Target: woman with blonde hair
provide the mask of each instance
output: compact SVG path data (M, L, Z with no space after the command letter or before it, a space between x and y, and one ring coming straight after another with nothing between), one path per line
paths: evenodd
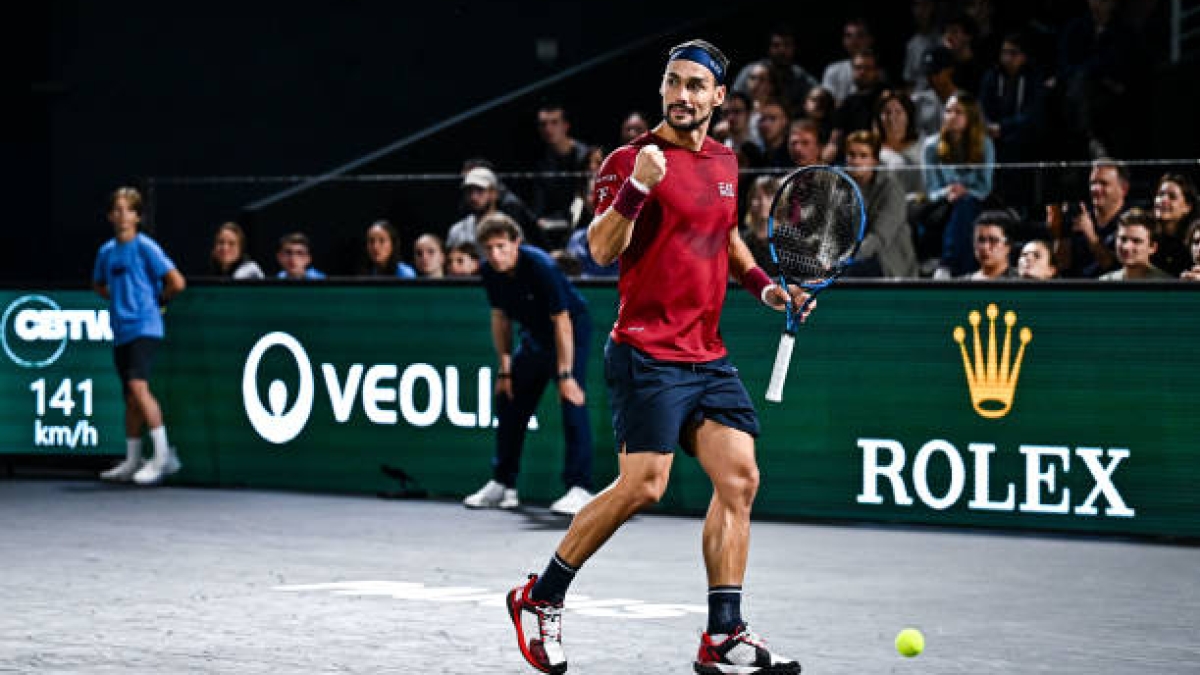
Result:
M749 204L740 231L740 235L753 255L756 263L771 275L775 267L770 254L768 243L768 222L773 198L780 182L780 177L768 174L758 176L751 185L748 197Z
M919 251L922 258L937 256L936 278L945 278L963 275L976 269L972 241L974 222L991 192L995 155L994 147L987 133L979 102L972 94L960 90L947 99L941 131L926 141L923 152L925 185L929 201L921 213Z

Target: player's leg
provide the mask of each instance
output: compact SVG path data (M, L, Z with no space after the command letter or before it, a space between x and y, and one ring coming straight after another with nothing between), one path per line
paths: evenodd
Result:
M531 665L544 672L561 673L566 671L567 663L561 640L561 616L566 592L579 567L605 543L620 526L641 509L658 501L666 488L673 456L669 453L649 452L632 453L624 452L620 455L620 472L618 478L607 488L592 499L574 518L568 531L542 575L531 575L527 583L510 591L507 597L508 610L517 632L518 641L522 654Z
M521 457L529 423L553 371L552 357L548 353L532 350L523 345L514 350L511 367L511 397L497 396L495 402L498 424L495 437L495 448L492 463L492 478L480 490L464 498L464 505L470 508L490 508L513 509L519 506L517 483Z
M748 433L722 425L711 420L705 420L692 431L697 459L713 483L714 492L706 517L703 532L703 551L710 587L742 586L748 553L751 508L759 486L759 474L754 453L754 440Z
M697 673L797 673L801 669L797 662L772 653L758 636L749 630L741 615L742 584L745 574L750 536L750 515L760 481L753 442L760 426L752 404L732 365L723 360L711 365L709 383L701 403L704 418L690 429L684 440L695 455L712 482L714 491L703 529L703 552L709 584L709 623L701 641L695 666Z

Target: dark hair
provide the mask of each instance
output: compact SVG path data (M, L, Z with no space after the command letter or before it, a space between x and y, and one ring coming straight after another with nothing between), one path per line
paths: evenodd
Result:
M706 53L720 66L723 73L727 73L730 62L728 58L721 50L711 43L702 39L693 39L674 46L668 52L668 58L677 51L691 47L697 48L702 50ZM722 84L722 81L717 81L718 85ZM718 80L723 80L723 78L718 78Z
M1169 182L1173 183L1179 187L1185 201L1190 208L1190 212L1185 218L1190 220L1198 217L1197 207L1199 195L1195 184L1190 177L1184 174L1175 172L1168 172L1159 178L1156 184L1155 191L1155 195L1161 187L1163 183Z
M366 252L365 237L364 238L364 253L366 259L361 272L365 274L389 276L396 276L398 265L402 258L400 237L396 228L386 219L380 219L373 222L365 231L369 233L371 229L378 228L383 231L391 242L392 250L387 260L381 265L376 265Z
M1105 167L1111 168L1116 171L1121 182L1128 185L1131 179L1128 168L1124 162L1110 157L1101 157L1096 159L1092 163L1092 168L1095 169Z
M1023 54L1027 54L1028 43L1028 39L1024 31L1010 31L1003 36L1002 43L1009 43L1017 47Z
M753 101L749 95L745 91L739 90L730 90L724 102L728 103L730 99L736 98L745 104L748 113L753 110Z
M1141 226L1147 229L1151 242L1157 243L1159 241L1160 231L1158 222L1154 216L1152 211L1138 207L1135 207L1128 210L1119 217L1118 226L1123 227Z
M984 226L993 226L1000 227L1003 231L1006 239L1011 240L1010 232L1013 232L1019 223L1019 219L1011 210L1005 209L990 209L982 212L976 219L974 225L975 227Z
M907 119L904 141L914 141L918 139L915 117L915 108L911 99L907 96L901 95L890 89L881 94L875 107L874 120L875 127L880 136L881 143L885 136L882 120L882 113L887 104L893 101L898 101L905 111Z
M972 38L978 36L978 24L970 15L960 11L952 14L943 21L942 27L943 34L948 26L958 26Z
M509 216L501 212L494 212L483 218L478 224L476 231L476 239L479 244L483 245L492 238L498 236L503 236L514 242L521 237L521 230L518 224Z
M310 240L303 232L293 232L282 236L279 241L277 251L281 251L288 245L296 244L305 246L311 256L311 247Z
M561 102L550 100L542 102L537 109L537 113L548 112L561 112L562 116L564 122L570 122L570 118L566 109Z
M783 37L795 40L797 36L795 31L792 25L787 23L776 23L770 30L768 34L769 37Z

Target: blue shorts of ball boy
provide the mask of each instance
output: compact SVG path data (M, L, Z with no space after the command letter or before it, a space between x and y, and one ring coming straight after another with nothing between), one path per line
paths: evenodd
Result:
M692 456L695 450L688 445L688 432L707 419L757 437L760 429L757 414L736 369L726 357L703 363L686 363L657 360L630 346L615 341L610 337L605 346L605 378L608 386L617 451L624 445L626 452L673 452L676 445Z

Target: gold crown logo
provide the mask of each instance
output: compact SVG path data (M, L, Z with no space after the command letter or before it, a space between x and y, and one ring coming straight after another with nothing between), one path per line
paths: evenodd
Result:
M973 333L973 364L965 344L966 333L963 327L955 326L952 337L959 345L973 406L980 416L991 419L1003 417L1010 411L1026 346L1032 340L1032 331L1027 327L1021 328L1019 334L1020 345L1015 358L1010 363L1012 330L1017 320L1016 312L1009 311L1004 314L1005 334L1001 355L997 356L996 319L1000 313L997 305L993 303L986 308L989 324L986 357L982 348L979 327L981 320L980 311L972 310L968 316Z

